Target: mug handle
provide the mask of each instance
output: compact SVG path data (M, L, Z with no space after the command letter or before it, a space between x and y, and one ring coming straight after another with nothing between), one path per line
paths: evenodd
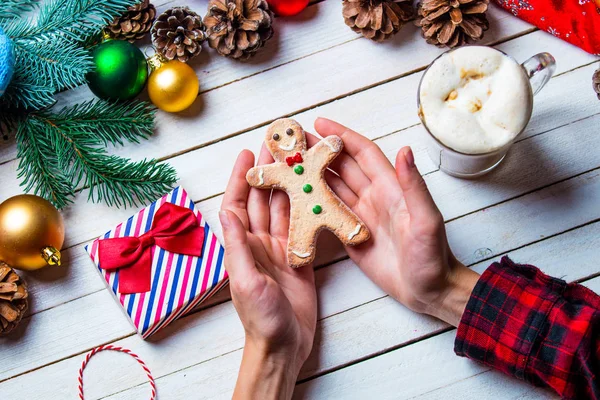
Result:
M554 57L550 53L544 52L533 56L523 63L521 64L525 71L529 79L532 89L534 95L538 93L543 88L553 75L556 69L556 62Z

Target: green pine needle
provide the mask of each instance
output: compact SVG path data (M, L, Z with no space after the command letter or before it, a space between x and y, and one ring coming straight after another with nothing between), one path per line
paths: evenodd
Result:
M26 71L35 71L35 76L49 86L53 87L55 91L60 91L78 86L86 82L86 74L93 69L94 65L89 51L81 47L76 43L61 39L59 39L51 46L43 42L15 41L15 53L17 56L16 64L18 69L22 69Z
M11 94L0 99L0 105L6 108L26 108L33 111L44 109L54 103L48 99L53 93L78 86L86 82L86 74L94 68L87 44L94 40L106 25L115 18L123 14L128 7L140 0L45 0L39 6L39 12L36 17L23 16L0 19L0 24L13 43L16 62L16 71L6 92ZM0 0L0 16L4 15L11 16L15 11L31 9L39 0L7 0Z
M118 103L101 100L94 100L64 108L51 117L54 123L71 130L77 131L92 138L96 145L104 144L123 145L124 141L139 143L139 139L146 139L153 134L155 108L148 103L139 101L122 102Z
M53 105L56 101L53 96L55 92L54 87L47 85L38 83L34 77L26 73L20 69L17 69L11 81L2 97L0 97L0 109L7 110L15 109L20 110L37 110L47 108Z
M82 43L89 36L102 29L116 17L124 13L128 7L134 5L139 0L46 0L40 7L39 13L35 21L27 18L16 21L12 21L6 25L5 30L9 37L16 41L45 41L50 43L58 38L63 38Z
M38 4L39 0L2 0L0 3L0 25L2 25L11 19L18 18L24 13L32 11Z
M0 134L16 128L19 164L18 175L27 192L32 191L62 208L71 203L79 185L88 188L91 201L104 201L110 205L125 206L137 205L137 201L150 202L163 195L177 180L175 170L167 164L160 164L153 160L134 161L107 154L106 145L121 145L125 142L138 142L152 135L155 109L147 103L139 102L112 103L96 100L65 108L54 114L48 110L55 102L53 93L85 83L85 75L93 68L88 45L95 42L103 28L140 0L40 0L39 12L35 18L21 16L38 5L38 0L0 0L0 23L14 45L16 61L15 75L0 101Z
M19 161L18 170L18 178L24 178L21 184L26 192L32 191L50 201L58 208L63 208L72 202L72 197L74 193L74 188L59 166L58 159L53 155L54 147L52 140L52 136L48 135L48 127L36 119L28 118L20 124L16 135Z
M138 205L138 201L145 202L153 201L169 190L177 180L175 169L167 164L160 164L153 160L145 160L136 162L106 153L106 144L121 144L125 141L138 142L140 138L147 138L152 132L154 108L147 104L139 102L121 103L111 103L103 101L93 101L66 108L55 114L49 112L31 113L26 121L21 126L17 135L20 155L19 176L25 178L23 183L28 191L32 189L61 208L70 203L75 188L81 185L89 188L89 199L93 201L105 201L108 205L123 206Z
M132 163L129 159L92 153L88 154L79 147L81 158L75 159L75 164L81 164L76 167L82 169L86 175L85 185L90 187L88 199L94 202L99 201L104 201L110 206L138 206L138 200L144 203L152 202L170 190L177 179L175 170L169 164L159 164L154 160L144 160Z

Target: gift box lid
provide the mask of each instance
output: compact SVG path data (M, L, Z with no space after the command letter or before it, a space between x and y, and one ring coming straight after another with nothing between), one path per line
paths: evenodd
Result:
M227 283L227 274L223 266L224 249L213 232L182 187L177 187L171 192L134 215L85 247L103 279L141 336L147 338L176 319L186 314L215 293ZM150 230L157 210L165 203L172 203L192 210L204 232L204 240L201 257L173 253L154 245L149 249L152 253L151 288L148 292L125 294L119 292L119 270L109 271L101 269L98 254L99 241L103 239L125 237L139 237Z

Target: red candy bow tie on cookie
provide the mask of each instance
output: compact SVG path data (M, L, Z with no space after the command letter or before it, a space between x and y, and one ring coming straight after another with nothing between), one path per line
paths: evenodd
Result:
M286 157L285 160L288 166L292 166L296 163L302 163L303 161L303 159L300 153L298 152L292 157Z
M127 237L103 239L99 241L98 254L100 262L99 267L105 270L114 270L119 269L119 293L124 294L140 293L149 291L151 287L152 247L156 245L169 252L201 257L204 238L204 229L199 223L193 211L189 209L170 203L166 203L157 210L150 230L139 237Z

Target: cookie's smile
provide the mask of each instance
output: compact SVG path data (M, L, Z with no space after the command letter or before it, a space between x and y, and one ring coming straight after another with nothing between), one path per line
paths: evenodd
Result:
M290 151L294 149L296 145L296 138L294 137L289 145L285 146L282 144L279 145L279 148L285 151Z

